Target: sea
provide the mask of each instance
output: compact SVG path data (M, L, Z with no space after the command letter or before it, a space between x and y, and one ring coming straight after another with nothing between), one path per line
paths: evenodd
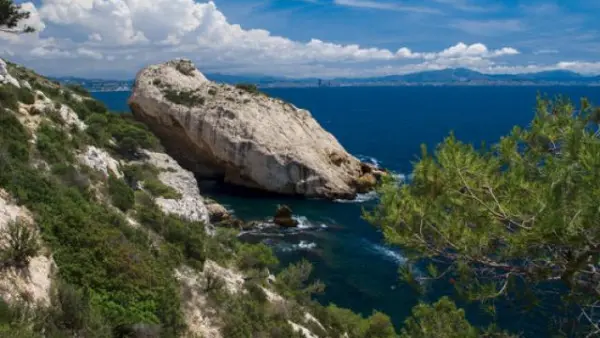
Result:
M308 110L323 127L334 135L349 152L362 160L392 171L401 179L410 179L413 163L418 160L422 143L432 150L452 131L459 140L477 145L495 143L516 125L526 127L533 117L537 94L551 96L566 95L576 102L583 96L600 105L600 87L454 86L418 86L414 87L340 87L318 88L277 88L263 89L267 94L283 99ZM272 247L282 263L289 264L306 258L314 265L314 278L326 283L326 291L315 299L324 304L334 303L367 316L376 310L388 314L398 329L419 301L432 302L444 295L453 296L452 286L447 282L439 282L428 287L425 293L419 293L399 279L398 269L407 264L402 248L387 245L377 228L362 219L362 212L377 205L377 194L360 195L355 201L332 201L296 199L201 185L202 192L223 204L241 218L247 220L264 220L272 216L278 204L290 204L300 225L297 229L282 230L269 227L243 234L244 239L266 243ZM548 310L519 311L507 303L499 306L507 311L496 311L495 317L475 304L465 304L458 299L458 304L466 309L468 319L483 327L494 319L502 328L531 337L546 336L548 327ZM92 95L102 101L113 111L129 111L126 102L130 92L97 92Z

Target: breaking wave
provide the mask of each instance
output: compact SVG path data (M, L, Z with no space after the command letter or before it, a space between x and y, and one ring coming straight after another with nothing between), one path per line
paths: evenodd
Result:
M373 251L379 254L385 258L398 264L399 265L403 265L407 263L407 260L403 255L396 251L390 248L377 244L372 244L371 247Z
M313 242L309 242L303 240L296 244L281 243L276 246L279 250L284 252L301 251L309 251L314 249L317 248L317 244Z

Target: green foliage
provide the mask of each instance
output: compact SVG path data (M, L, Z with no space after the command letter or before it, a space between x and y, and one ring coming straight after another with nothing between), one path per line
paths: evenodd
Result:
M31 257L35 257L40 249L37 235L28 224L21 220L17 220L8 223L5 230L0 235L0 239L6 243L4 247L0 249L0 256L4 264L10 266L14 266L18 268L23 268L28 266Z
M308 303L313 295L323 293L326 286L318 280L310 284L310 277L313 268L311 263L305 260L303 260L295 264L292 264L278 274L276 278L276 286L279 292L285 297L291 299L296 299L299 303L304 304Z
M67 336L96 337L110 337L113 330L102 315L99 308L91 302L91 295L89 291L85 291L68 284L59 281L57 286L53 287L51 298L51 305L45 312L42 317L44 330L50 337Z
M18 23L30 17L30 13L22 10L21 5L14 4L13 0L0 0L0 27L5 27L12 30L17 27ZM13 30L13 32L18 33L24 32L25 33L29 33L34 31L34 28L27 26L22 30Z
M205 99L196 92L192 91L180 91L169 88L163 89L163 93L166 99L171 102L189 107L204 105Z
M93 113L102 114L107 113L108 111L107 107L101 102L97 100L93 99L84 98L82 102L89 111L93 114Z
M325 308L317 308L315 312L320 321L327 329L330 336L342 336L346 333L349 337L356 338L391 338L398 337L388 315L375 311L369 318L364 318L348 309L340 308L332 304Z
M261 271L270 267L276 266L279 262L273 251L266 245L262 243L258 244L241 244L237 253L238 261L237 263L239 268L243 270L254 270Z
M206 237L203 223L185 220L173 215L164 214L156 204L153 198L144 192L139 192L135 195L137 200L136 207L136 215L141 224L147 227L163 237L166 241L172 245L171 249L175 249L181 256L186 258L188 264L198 268L202 268L206 257L206 249L205 245Z
M259 90L257 85L249 83L240 83L235 85L236 88L247 92L251 94L256 94L254 95L263 94L264 96L264 93L263 93Z
M86 97L90 97L90 95L89 91L82 86L78 84L67 84L66 87L68 89L79 95Z
M77 148L78 144L74 139L69 137L67 133L59 127L44 121L38 128L36 133L37 137L36 144L37 149L42 157L50 163L69 163L73 161L73 150Z
M134 207L135 201L135 196L133 190L122 180L117 177L111 173L108 179L108 188L109 194L111 198L112 204L124 212Z
M168 199L179 199L182 197L181 194L171 187L164 184L157 178L150 178L144 181L144 188L148 191L154 196L158 197L162 197Z
M381 227L387 240L406 249L414 259L435 257L439 263L439 276L453 276L457 291L468 299L484 301L507 295L513 291L535 295L540 291L539 285L565 293L585 314L599 297L600 220L600 141L598 127L600 114L583 99L578 111L567 99L550 100L539 97L536 116L528 129L516 128L492 148L476 150L473 146L462 143L451 135L430 155L424 147L420 161L415 163L412 183L398 188L395 182L387 182L381 190L380 205L366 217ZM598 318L583 315L569 320L579 321L581 325L598 326Z
M0 85L0 108L6 108L14 110L18 109L18 101L19 101L14 89L12 89L17 87L15 87L9 84Z
M107 207L96 202L94 196L83 189L65 184L62 178L31 168L25 156L12 157L9 152L5 161L0 162L0 185L6 190L21 204L27 207L34 213L36 224L40 227L44 239L54 252L54 258L59 268L60 277L66 282L75 286L89 288L92 303L113 328L126 324L146 323L151 324L161 324L165 336L181 331L183 326L177 282L172 275L172 267L161 253L150 249L148 237L141 231L132 229L124 218ZM18 127L0 130L3 140L13 134L22 140ZM10 119L1 119L6 122L10 125Z
M469 324L462 309L457 309L454 303L445 296L436 303L432 305L420 304L413 308L411 317L407 319L401 333L401 338L475 338L479 337L478 330Z
M123 170L126 181L128 182L130 186L136 186L138 182L143 182L143 188L155 197L162 197L168 199L180 199L182 195L173 188L162 183L158 178L159 170L149 164L145 163L143 164L132 164L124 167Z
M134 120L130 115L126 114L96 113L92 113L84 120L88 126L86 131L98 146L112 150L123 157L129 159L137 158L139 155L138 151L141 148L152 150L160 150L160 144L157 138L148 130L146 126ZM110 141L114 139L117 144L113 146ZM85 100L89 102L94 100Z
M4 84L0 86L0 107L8 108L14 110L18 110L18 102L24 103L29 105L35 103L35 98L32 92L28 89L24 87L19 88L10 84Z
M287 311L282 311L266 300L266 296L260 287L255 284L247 284L246 285L248 292L231 295L224 292L217 292L210 294L213 302L218 305L219 311L224 323L222 331L224 337L233 338L260 337L289 338L299 338L304 337L299 333L294 331L287 321L289 318L286 314Z
M10 160L25 161L29 158L29 146L28 141L30 137L28 132L14 115L10 112L0 107L0 170L4 170L3 166L10 165Z

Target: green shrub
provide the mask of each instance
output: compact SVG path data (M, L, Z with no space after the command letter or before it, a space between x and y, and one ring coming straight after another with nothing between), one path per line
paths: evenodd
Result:
M162 197L168 199L181 199L182 197L180 193L173 188L164 184L158 178L149 178L144 181L144 188L151 193L154 197Z
M258 244L243 244L239 247L239 251L237 252L238 260L238 267L243 270L256 270L260 271L270 267L276 266L279 262L277 258L270 247L262 243Z
M90 94L88 90L82 86L78 84L67 84L66 87L67 88L79 95L86 97L90 97Z
M29 133L16 117L10 111L0 108L0 171L3 170L2 166L8 164L11 160L26 161L29 157Z
M88 110L92 113L98 113L102 114L103 113L107 113L108 111L107 107L101 102L97 100L84 98L82 102Z
M22 268L27 267L31 257L36 256L40 248L35 231L31 230L30 226L21 220L17 220L8 223L1 235L2 240L6 243L1 252L2 260L6 265Z
M2 107L7 108L13 110L18 110L18 102L19 100L17 95L14 90L14 86L9 84L0 85L0 108Z
M254 84L248 83L238 83L240 84L236 84L235 87L242 90L252 94L263 94L258 88L258 86Z
M63 130L50 124L45 122L38 127L36 135L37 135L36 145L40 155L50 163L68 162L69 163L73 161L73 151L76 147L76 145Z
M190 107L204 105L205 99L195 92L191 91L179 91L168 88L163 91L165 98L169 101L178 104Z
M118 178L113 174L111 173L108 180L108 188L109 194L111 198L112 204L124 212L134 207L135 202L135 198L133 190L122 180Z
M153 197L144 192L138 192L136 195L136 215L139 222L162 236L167 242L172 243L191 266L198 268L202 268L206 258L206 238L204 224L200 222L189 221L170 214L168 215L163 213L154 201Z
M297 263L292 264L280 272L277 276L275 285L280 293L287 298L296 299L299 303L304 304L308 303L313 295L322 293L325 289L325 285L319 281L310 282L310 278L313 268L311 263L305 260L303 260Z
M100 309L91 303L91 297L90 292L79 289L72 285L59 281L53 288L51 295L51 305L46 311L44 327L49 337L59 337L71 333L69 336L94 337L110 337L112 329L100 312Z

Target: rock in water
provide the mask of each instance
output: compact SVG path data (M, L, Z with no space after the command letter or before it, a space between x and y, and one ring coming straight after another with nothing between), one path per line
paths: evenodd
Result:
M298 225L298 221L294 219L293 218L293 213L290 207L286 205L280 205L277 209L274 218L273 222L278 225L285 227L295 227Z
M284 194L335 199L353 199L357 192L357 181L363 175L360 161L346 152L336 139L319 125L309 112L282 101L248 89L210 82L195 67L190 61L180 59L147 67L138 74L129 104L136 118L144 122L160 137L168 152L181 164L201 177L217 178L232 184Z

